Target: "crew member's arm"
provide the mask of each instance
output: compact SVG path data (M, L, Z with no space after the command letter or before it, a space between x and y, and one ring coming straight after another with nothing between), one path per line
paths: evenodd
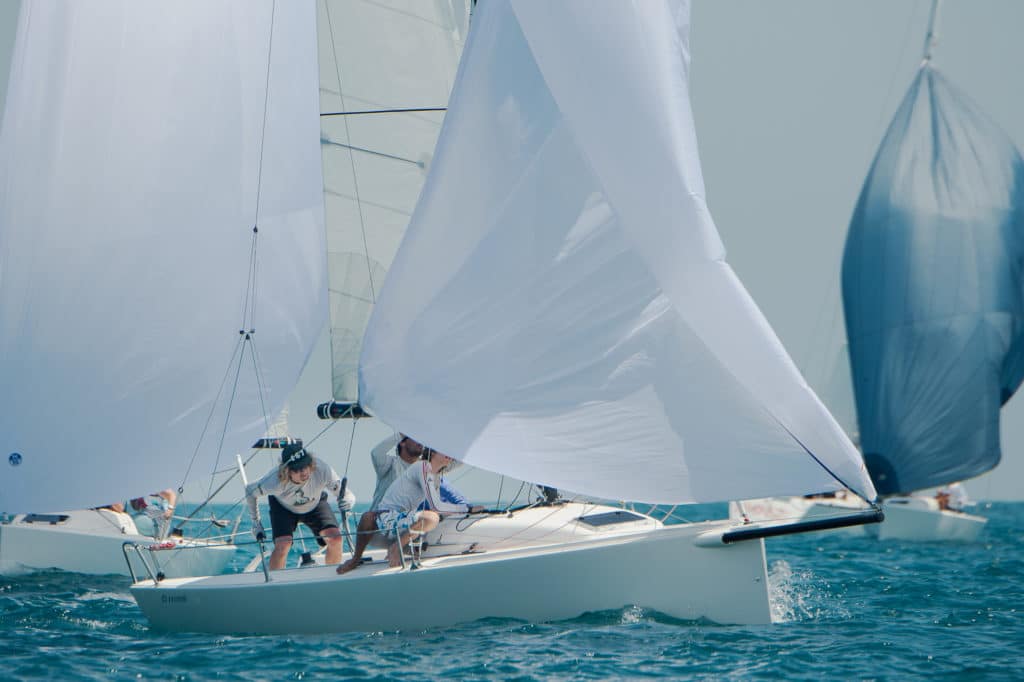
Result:
M442 476L440 484L440 497L442 501L454 504L459 504L468 505L468 500L457 490L449 484L446 478Z
M332 468L326 467L329 472L330 480L325 488L332 492L337 498L337 505L339 512L343 514L351 512L356 502L356 498L351 488L346 485L344 493L342 495L342 480Z
M258 497L276 492L279 486L279 482L276 469L274 469L258 481L251 483L246 486L246 503L249 509L252 526L252 531L257 540L262 540L264 535L264 530L261 522L258 504Z
M386 474L395 463L397 457L387 454L400 443L401 436L395 434L386 438L371 450L371 458L377 477L380 478Z

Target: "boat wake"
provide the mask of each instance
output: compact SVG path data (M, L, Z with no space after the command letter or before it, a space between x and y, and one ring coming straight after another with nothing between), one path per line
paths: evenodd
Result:
M777 560L771 564L768 575L769 583L769 599L772 621L778 623L800 622L849 617L849 613L842 608L836 600L832 599L826 585L810 570L794 571L786 560Z

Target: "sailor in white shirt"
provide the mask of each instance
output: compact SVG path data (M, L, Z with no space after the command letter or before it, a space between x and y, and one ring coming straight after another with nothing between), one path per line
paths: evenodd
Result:
M385 493L392 483L413 463L421 458L423 450L423 445L403 434L395 434L381 441L371 452L371 458L377 477L376 485L370 509L377 510Z
M448 502L442 499L440 488L442 476L455 460L444 454L425 448L424 453L425 459L418 464L411 466L396 479L388 489L381 502L377 520L378 531L393 542L388 549L389 566L401 566L401 550L412 536L428 532L438 525L441 514L462 514L481 511L483 507ZM418 510L425 500L427 509Z
M273 571L284 567L297 523L302 522L327 543L326 561L330 565L341 561L342 540L337 521L327 501L327 490L337 496L339 512L346 513L351 510L356 498L350 489L341 494L342 482L337 473L326 463L299 445L289 444L282 451L281 464L258 481L247 486L246 498L252 520L254 534L259 541L265 538L257 503L258 497L268 494L274 547L270 560L270 567Z
M377 533L381 528L393 530L401 526L405 531L426 532L435 527L439 521L438 513L465 513L469 511L480 511L482 507L470 507L459 493L447 485L442 476L455 460L430 450L407 436L401 435L381 442L371 453L379 476L374 505L360 518L358 539L352 557L337 569L339 575L360 566L362 555L373 537L380 537L393 542L397 533ZM430 461L417 461L412 452L425 452L431 457ZM389 561L400 561L400 556L389 549ZM388 456L388 451L397 441L396 456ZM401 544L407 543L411 534L407 532ZM391 481L386 487L381 484ZM426 510L418 511L424 505Z

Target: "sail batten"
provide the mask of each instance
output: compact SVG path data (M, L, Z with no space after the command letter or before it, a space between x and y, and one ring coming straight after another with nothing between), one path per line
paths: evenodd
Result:
M367 321L422 187L443 117L467 28L469 4L456 0L392 4L364 0L318 0L318 37L321 137L330 285L332 388L334 400L346 403L358 401L357 363Z
M493 1L479 7L427 183L385 284L365 338L360 369L362 402L374 413L403 432L470 464L526 480L601 497L654 502L691 502L837 490L843 488L808 452L870 499L875 495L858 454L801 376L729 265L706 204L688 91L688 3L651 2L636 6L605 5L595 14L585 2L538 3Z
M881 494L906 493L976 476L999 463L999 409L1021 384L1024 347L1024 162L1012 141L968 98L926 61L908 90L883 139L861 193L850 226L843 260L843 295L861 442L866 461Z

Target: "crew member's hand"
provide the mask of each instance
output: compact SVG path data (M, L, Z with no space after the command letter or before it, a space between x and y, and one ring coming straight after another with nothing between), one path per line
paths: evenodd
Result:
M255 538L258 542L262 542L266 540L266 537L263 524L258 520L253 523L252 531Z

